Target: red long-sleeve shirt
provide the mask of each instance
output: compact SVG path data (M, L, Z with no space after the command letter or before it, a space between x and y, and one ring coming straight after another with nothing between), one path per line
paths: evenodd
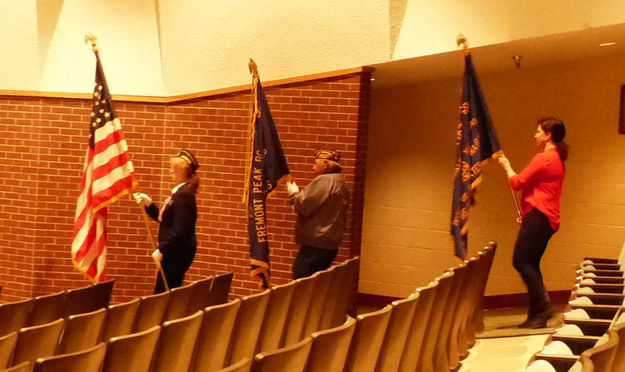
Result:
M521 209L523 217L533 208L537 209L547 216L554 231L558 230L560 222L560 201L564 179L566 171L558 153L555 148L537 154L522 172L510 178L510 184L513 189L522 191Z

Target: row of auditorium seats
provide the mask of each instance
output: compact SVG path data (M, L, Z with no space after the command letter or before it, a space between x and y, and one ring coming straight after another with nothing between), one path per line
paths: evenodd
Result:
M474 344L476 330L482 326L481 305L486 283L496 248L496 244L492 243L471 258L447 270L432 282L418 289L408 297L395 301L381 309L357 315L356 319L348 317L340 324L308 334L297 343L288 343L277 350L260 352L253 358L252 371L335 372L411 371L431 372L446 371L458 368L461 359L467 355L470 347ZM264 361L264 369L254 368ZM250 371L247 367L236 371Z
M80 352L93 347L99 342L106 342L114 338L157 326L159 330L163 321L184 317L192 313L200 313L205 307L226 302L228 298L233 272L211 277L194 282L189 285L156 295L143 296L124 303L106 306L109 302L113 281L18 302L0 304L0 323L11 323L10 327L3 324L5 332L0 338L0 369L5 368L9 365L31 364L40 358L49 358L54 355L65 355ZM41 323L45 318L42 314L67 315L45 323ZM71 313L80 310L90 310L100 304L97 310L75 314ZM78 299L83 300L83 306L79 305ZM108 296L101 296L102 292L107 292ZM128 350L120 349L124 354ZM42 303L37 302L43 297Z
M574 372L625 372L625 296L623 291L625 278L622 269L623 253L618 260L599 258L585 258L577 272L576 284L572 292L568 310L563 316L563 322L547 340L542 350L534 355L526 370L537 372L569 371Z
M226 303L232 275L217 276L210 285L211 293L220 287L225 288L218 300L198 293L198 288L205 287L209 280L197 282L162 294L147 296L124 303L33 327L38 332L51 333L30 338L28 356L18 347L21 338L26 338L32 329L24 328L3 337L8 345L13 344L13 351L1 353L13 355L5 358L4 364L17 368L25 364L29 370L59 370L71 372L70 365L80 365L80 371L98 370L87 366L82 360L99 361L104 371L206 371L237 368L267 370L263 365L274 360L271 353L254 356L261 349L291 348L309 339L305 335L322 327L329 327L343 322L351 300L359 259L355 258L306 278L298 279L262 292ZM66 336L70 328L70 319L93 319L93 326L88 329L84 323L82 337ZM52 340L46 352L35 351L37 341ZM41 365L63 365L61 369L42 369ZM229 279L226 286L219 284L224 277ZM64 346L64 340L71 340L72 347ZM79 338L90 338L79 346Z

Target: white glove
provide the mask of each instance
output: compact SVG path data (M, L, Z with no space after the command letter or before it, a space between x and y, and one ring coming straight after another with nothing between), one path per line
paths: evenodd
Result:
M138 204L140 204L146 207L148 207L153 204L152 200L147 194L143 193L133 193L133 196Z
M152 256L153 260L160 263L162 261L163 257L162 252L161 254L160 250L157 249L153 251Z
M288 191L289 196L292 196L298 193L299 193L299 188L295 182L288 182L286 183L287 189L287 193Z

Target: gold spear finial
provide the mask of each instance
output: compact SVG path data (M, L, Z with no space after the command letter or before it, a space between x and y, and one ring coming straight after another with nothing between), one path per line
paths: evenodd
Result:
M463 51L465 55L468 55L470 52L470 50L468 46L468 43L465 37L460 32L457 37L457 46L462 46Z
M249 70L253 77L259 76L258 75L258 71L257 66L253 59L250 58L250 60L248 64Z
M91 42L93 52L96 53L98 52L98 48L96 43L97 39L93 34L90 33L85 35L85 43Z

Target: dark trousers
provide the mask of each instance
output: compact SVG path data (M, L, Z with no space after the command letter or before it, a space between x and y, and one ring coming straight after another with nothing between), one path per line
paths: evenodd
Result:
M316 272L329 268L332 262L338 253L338 249L325 249L302 245L295 260L293 274L294 279L310 276Z
M548 243L554 232L547 217L541 212L534 208L523 217L523 221L516 241L513 258L513 266L520 274L528 290L529 298L529 317L548 310L550 305L540 269L540 262L545 251Z
M171 289L182 286L185 274L193 260L193 256L189 257L184 257L174 256L170 257L164 258L161 264L170 290ZM154 294L165 292L165 288L160 271L157 275L154 291Z

